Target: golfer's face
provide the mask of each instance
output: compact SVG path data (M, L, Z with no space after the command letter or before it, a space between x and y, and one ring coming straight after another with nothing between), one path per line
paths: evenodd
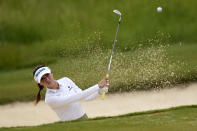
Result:
M48 73L42 76L40 84L44 86L46 86L50 85L53 80L53 75L50 73Z

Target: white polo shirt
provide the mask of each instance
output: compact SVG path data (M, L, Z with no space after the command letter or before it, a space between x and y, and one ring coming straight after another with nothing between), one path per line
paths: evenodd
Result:
M98 84L91 87L87 89L82 91L73 81L66 77L65 77L58 80L57 81L59 84L59 89L47 89L45 97L45 101L56 113L61 121L68 121L77 119L83 116L85 113L80 103L80 100L89 100L95 98L99 93L99 88Z

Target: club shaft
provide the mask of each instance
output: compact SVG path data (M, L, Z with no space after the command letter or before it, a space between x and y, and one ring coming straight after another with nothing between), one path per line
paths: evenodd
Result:
M120 21L118 22L117 31L116 32L114 41L111 54L109 63L108 68L107 74L109 75L111 66L112 59L114 52L115 45L117 41L117 36L119 29Z

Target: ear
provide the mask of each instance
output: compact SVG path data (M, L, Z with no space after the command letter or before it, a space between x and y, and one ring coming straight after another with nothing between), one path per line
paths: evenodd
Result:
M43 86L43 87L45 86L41 83L38 83L38 86Z
M51 72L52 77L53 75L53 73Z

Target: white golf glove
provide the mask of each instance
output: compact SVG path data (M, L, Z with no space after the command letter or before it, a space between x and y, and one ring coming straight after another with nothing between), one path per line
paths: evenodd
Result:
M102 95L105 90L106 94L108 91L108 87L105 86L104 88L100 88L99 90L99 94Z

